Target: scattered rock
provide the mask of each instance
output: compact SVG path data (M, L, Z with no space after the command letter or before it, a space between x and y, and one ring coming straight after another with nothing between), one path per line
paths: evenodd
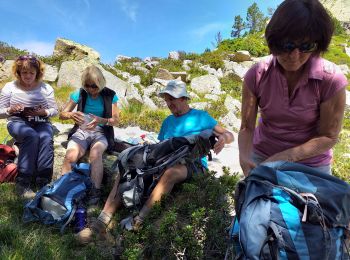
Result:
M76 61L87 58L88 59L97 62L99 62L100 58L100 54L95 50L85 45L80 44L70 40L61 38L57 38L54 49L53 55L60 56L67 58L67 60L76 60Z

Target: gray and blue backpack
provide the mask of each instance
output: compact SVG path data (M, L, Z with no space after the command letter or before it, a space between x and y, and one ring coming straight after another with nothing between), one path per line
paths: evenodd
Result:
M300 164L287 162L274 162L261 165L252 170L249 176L237 185L235 195L235 204L236 214L230 232L236 259L317 259L350 259L346 241L346 234L349 230L350 214L350 188L349 184L333 176L321 173L314 169Z
M83 203L83 201L92 185L90 178L90 164L83 163L75 165L72 171L64 175L51 184L44 186L41 190L37 192L35 198L27 203L24 208L23 222L27 222L38 221L44 224L50 225L55 224L61 228L61 234L67 225L71 221L78 206Z

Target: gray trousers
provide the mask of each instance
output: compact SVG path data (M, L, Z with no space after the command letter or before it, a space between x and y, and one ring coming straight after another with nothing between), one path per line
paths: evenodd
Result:
M53 128L50 122L32 123L25 121L9 121L7 127L9 133L16 141L19 147L18 164L18 172L17 179L30 179L33 177L51 180L53 171L54 152L53 143Z

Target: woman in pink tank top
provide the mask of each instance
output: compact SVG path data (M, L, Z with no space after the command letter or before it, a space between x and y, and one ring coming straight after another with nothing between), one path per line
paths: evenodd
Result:
M341 128L345 105L345 88L347 81L336 65L320 57L320 54L326 51L330 43L333 32L333 23L326 10L318 0L286 0L277 8L268 25L265 32L265 37L272 55L252 67L245 76L243 85L242 104L242 122L238 140L239 141L240 161L243 172L247 176L252 168L263 162L276 161L288 161L301 163L318 169L329 174L332 157L331 148L336 144ZM260 116L257 126L255 126L259 107Z

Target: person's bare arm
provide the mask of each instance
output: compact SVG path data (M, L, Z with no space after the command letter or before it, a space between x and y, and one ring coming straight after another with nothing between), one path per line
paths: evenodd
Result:
M61 113L60 111L59 118L62 120L66 120L70 119L75 120L73 121L79 125L80 125L84 123L84 115L82 112L76 111L78 112L73 112L73 110L76 106L77 105L74 101L70 99L63 109Z
M215 144L213 149L216 154L218 154L223 149L225 144L228 144L234 141L234 137L233 134L224 128L218 125L217 124L214 128L214 133L218 138L217 142Z
M255 128L258 108L257 99L254 94L250 91L244 81L243 85L242 102L242 118L241 125L238 137L239 152L240 164L244 174L246 176L249 174L250 170L256 167L255 163L251 159L252 150L253 146L253 136Z
M320 105L320 120L319 135L300 145L290 149L280 152L270 157L265 161L276 161L280 160L297 162L320 154L328 150L333 147L336 143L338 139L339 134L341 130L343 117L344 113L346 96L344 89L335 94L334 96L325 102Z

